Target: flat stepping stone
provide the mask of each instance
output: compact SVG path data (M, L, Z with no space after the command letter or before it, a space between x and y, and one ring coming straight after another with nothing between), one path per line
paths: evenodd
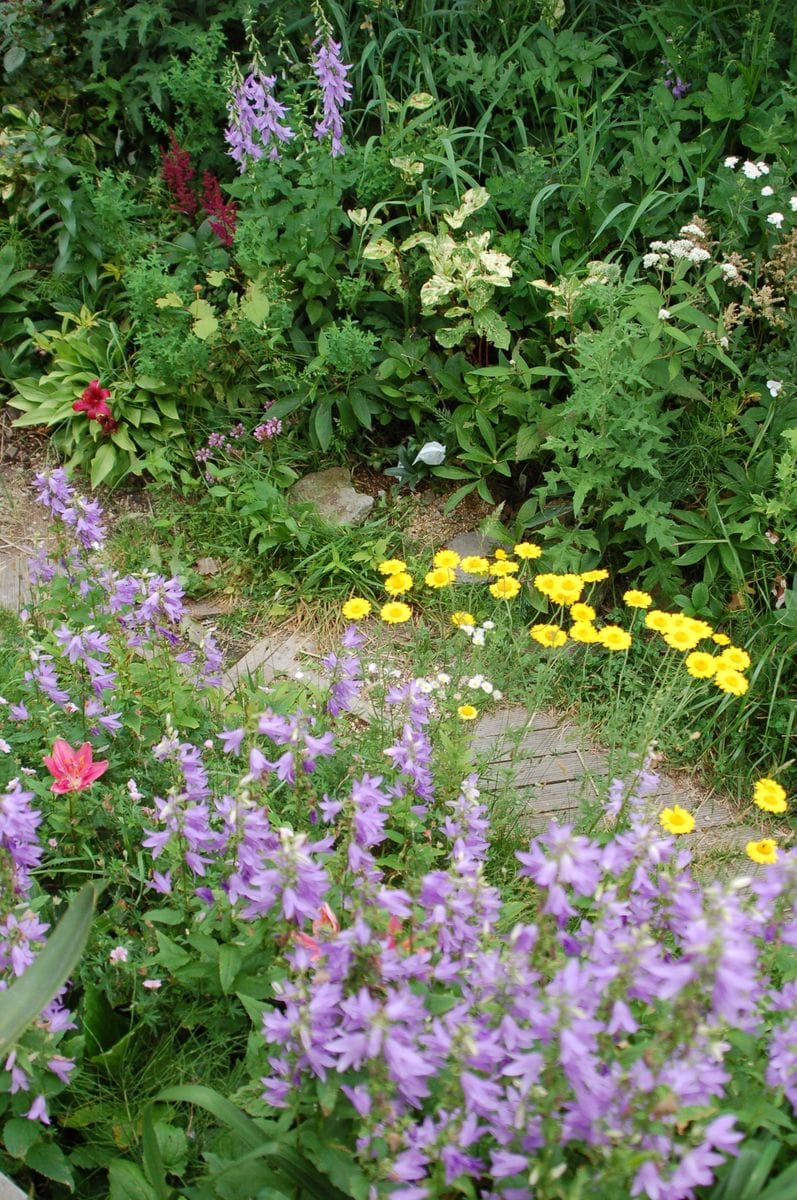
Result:
M374 505L374 499L369 495L358 492L353 488L349 471L341 467L335 467L309 474L297 481L289 491L289 499L295 503L310 503L324 520L333 525L359 525L364 521Z
M297 670L308 675L304 662L304 656L315 652L315 642L309 634L295 633L281 636L277 633L260 639L234 666L224 673L222 686L228 695L243 681L252 680L262 684L268 684L278 677L296 677Z

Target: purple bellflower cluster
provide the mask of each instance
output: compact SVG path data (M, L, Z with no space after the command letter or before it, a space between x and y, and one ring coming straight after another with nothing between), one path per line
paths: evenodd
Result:
M608 807L616 834L600 841L555 822L518 854L519 887L527 891L526 918L513 925L486 873L490 826L474 774L448 799L435 782L429 694L417 679L382 692L383 710L394 730L380 773L352 768L346 715L368 698L358 656L362 636L352 628L344 639L343 654L327 656L328 683L312 714L266 711L219 735L223 751L244 770L233 792L214 798L194 750L173 736L168 749L186 782L158 806L159 822L144 844L177 871L197 875L195 893L205 904L231 903L242 920L269 921L282 950L273 1003L261 1020L269 1072L262 1078L263 1098L274 1107L299 1108L314 1080L339 1081L336 1113L354 1122L355 1157L375 1199L428 1200L465 1179L492 1200L531 1200L569 1147L590 1161L593 1178L616 1178L633 1155L630 1196L658 1200L691 1200L742 1140L726 1098L732 1030L763 1039L771 1025L766 1080L797 1103L797 1026L794 983L773 991L762 962L767 947L797 946L797 853L786 853L759 878L704 885L691 874L689 854L661 830L647 802L657 783L648 765L628 785L614 784ZM437 865L396 881L391 850L398 825L407 844L427 843ZM298 798L308 826L324 823L324 836L271 820L286 795ZM337 785L326 783L338 758Z
M336 157L345 152L342 140L343 125L342 108L350 100L352 92L351 84L347 82L346 77L351 68L351 64L343 64L341 57L341 44L332 39L331 34L327 32L325 37L315 40L318 47L312 61L312 67L318 81L321 93L323 116L314 128L314 136L320 140L331 135L331 156Z
M270 160L279 159L280 145L295 137L295 133L285 121L288 109L277 101L273 94L277 76L268 76L257 70L248 75L233 88L228 109L230 124L225 134L230 156L238 163L240 172L245 172L249 162L257 162L266 151Z
M18 779L12 779L0 791L0 961L0 992L25 973L45 943L48 925L40 921L28 904L31 885L30 871L39 864L42 854L37 832L42 814L31 806L35 793L23 789ZM13 1097L18 1096L22 1102L12 1101L20 1116L50 1125L45 1092L53 1092L53 1080L65 1086L76 1063L58 1052L58 1044L65 1031L75 1028L69 1012L62 1004L64 987L45 1008L35 1023L0 1064L9 1075L8 1092Z
M225 133L229 153L243 174L251 162L258 161L266 151L271 161L279 159L281 146L297 136L286 120L289 109L275 99L273 93L277 75L267 75L259 63L259 55L255 49L255 63L245 79L238 73L232 84L228 106L229 125ZM346 153L343 143L343 108L351 99L352 87L346 78L352 67L341 60L342 46L333 39L331 28L321 12L317 11L316 35L311 65L320 93L321 116L314 126L314 135L319 141L329 137L332 158Z

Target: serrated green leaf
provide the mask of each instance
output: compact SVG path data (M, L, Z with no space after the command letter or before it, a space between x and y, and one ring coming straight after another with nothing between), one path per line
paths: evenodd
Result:
M42 1129L38 1122L18 1117L7 1120L3 1128L2 1140L5 1150L14 1158L24 1159L31 1146L41 1137Z
M67 1186L72 1190L74 1186L74 1179L71 1169L65 1156L61 1150L54 1142L41 1142L34 1144L26 1154L26 1164L34 1170L52 1180Z

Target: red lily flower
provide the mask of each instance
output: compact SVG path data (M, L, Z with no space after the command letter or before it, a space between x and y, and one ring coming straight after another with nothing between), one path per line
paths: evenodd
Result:
M87 787L104 773L109 765L108 760L93 762L91 745L86 741L77 751L62 739L55 739L52 756L44 756L43 760L47 769L54 777L54 782L51 787L51 791L59 794L80 791Z
M75 412L85 412L89 420L96 420L100 421L104 418L112 418L111 410L106 402L111 394L110 390L100 386L99 380L92 380L80 397L72 406Z

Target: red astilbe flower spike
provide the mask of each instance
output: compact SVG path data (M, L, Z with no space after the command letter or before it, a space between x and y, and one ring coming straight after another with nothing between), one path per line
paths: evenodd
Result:
M52 792L59 794L84 790L105 772L109 764L107 760L94 762L92 746L86 741L77 751L62 739L55 739L52 756L44 756L43 761L50 774L54 776L54 781L50 788Z
M173 209L193 217L198 209L198 200L191 185L194 177L194 171L191 161L190 153L179 145L173 131L169 131L170 149L161 148L162 177L174 199Z
M208 217L210 226L224 245L228 248L232 246L236 224L237 206L234 200L225 202L222 196L218 178L205 170L202 180L203 187L202 198L202 206Z
M111 410L106 402L111 394L109 389L101 387L99 380L95 379L90 382L79 398L72 405L74 412L85 412L89 420L96 420L101 421L112 417Z

